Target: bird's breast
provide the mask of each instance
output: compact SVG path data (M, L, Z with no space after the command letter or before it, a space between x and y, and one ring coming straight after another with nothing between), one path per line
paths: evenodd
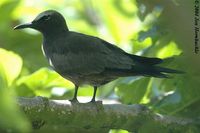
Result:
M42 44L42 47L41 47L43 55L45 56L48 61L48 62L53 69L55 69L55 66L52 56L54 52L54 51L49 48L44 45L46 44Z
M42 44L41 47L43 55L47 58L45 49L44 48L44 44Z

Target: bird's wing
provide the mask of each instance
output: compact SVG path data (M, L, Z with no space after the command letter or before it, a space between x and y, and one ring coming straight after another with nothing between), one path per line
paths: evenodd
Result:
M107 47L114 50L114 51L118 53L122 53L126 55L131 58L133 62L137 64L140 63L138 64L150 65L154 65L162 63L163 61L162 59L158 58L145 57L131 54L127 53L123 51L119 48L114 45L109 45L111 44L107 42L103 40L102 39L103 44Z
M136 62L140 64L149 65L154 65L162 63L164 61L162 59L158 58L144 57L130 54L127 53L129 57L130 57Z
M65 45L60 46L60 48L56 50L52 56L53 64L56 64L56 67L63 71L61 72L64 73L76 73L81 75L85 75L96 74L103 72L106 69L111 69L109 70L116 69L118 70L123 69L130 69L133 64L133 62L131 58L126 55L124 51L111 44L107 44L102 40L98 38L77 33L72 32L71 35L68 35L65 42L63 42Z

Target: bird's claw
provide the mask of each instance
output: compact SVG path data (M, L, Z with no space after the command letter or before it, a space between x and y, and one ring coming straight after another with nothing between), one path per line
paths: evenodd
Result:
M97 104L102 104L102 101L97 101L94 99L93 99L88 103Z
M72 103L78 103L80 102L76 99L78 98L74 98L70 100L68 100Z
M88 103L96 103L96 101L94 100L92 100Z

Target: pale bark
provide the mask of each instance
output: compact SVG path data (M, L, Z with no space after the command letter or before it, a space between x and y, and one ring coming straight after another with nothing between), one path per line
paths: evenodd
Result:
M123 129L127 130L131 132L140 133L185 133L189 132L194 133L199 131L200 125L197 121L191 119L183 118L179 118L171 116L166 116L152 112L152 111L143 105L136 104L134 105L112 104L102 104L101 102L93 103L72 103L66 100L50 100L46 98L40 97L36 97L34 98L19 98L18 101L20 106L31 121L33 126L34 132L58 132L60 133L65 132L69 133L73 132L77 133L86 132L96 133L94 132L107 133L111 129Z

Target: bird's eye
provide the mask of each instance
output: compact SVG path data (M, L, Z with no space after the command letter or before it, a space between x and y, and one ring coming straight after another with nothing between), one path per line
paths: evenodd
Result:
M50 18L50 16L44 16L40 19L43 20L49 20Z

